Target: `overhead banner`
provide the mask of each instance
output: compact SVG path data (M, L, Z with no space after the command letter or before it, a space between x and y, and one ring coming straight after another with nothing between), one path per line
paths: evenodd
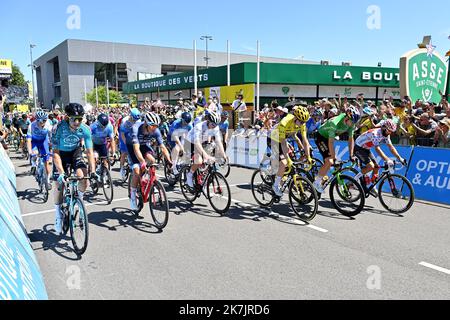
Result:
M402 97L407 96L414 102L418 100L429 102L439 103L442 98L440 92L445 93L447 82L447 65L437 52L429 53L427 49L416 49L405 54L400 60L400 89Z
M0 74L9 75L13 74L12 73L12 60L4 59L0 59Z

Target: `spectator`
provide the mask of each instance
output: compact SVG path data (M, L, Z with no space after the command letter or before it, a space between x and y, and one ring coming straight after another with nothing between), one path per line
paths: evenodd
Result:
M419 146L432 146L432 139L434 138L435 132L438 126L436 122L431 119L428 113L423 113L420 117L417 122L412 124L417 131L417 142Z
M407 140L402 144L414 146L417 144L416 139L416 137L417 131L413 125L414 121L414 117L410 116L406 116L400 126L400 132L401 136L405 139L402 140Z
M206 99L203 95L203 92L202 91L198 91L198 96L197 94L198 99L197 101L197 105L203 108L206 108L207 107L207 103Z
M244 97L242 94L238 94L237 99L232 103L232 107L235 117L235 123L239 124L238 125L238 127L243 127L242 119L243 113L247 111L246 103L244 101Z
M450 146L450 119L446 119L440 121L437 128L436 129L434 139L433 147L440 147L449 148Z

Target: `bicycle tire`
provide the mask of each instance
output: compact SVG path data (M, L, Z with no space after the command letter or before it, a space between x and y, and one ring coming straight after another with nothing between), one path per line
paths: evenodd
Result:
M252 193L255 200L261 207L266 208L270 207L274 204L275 200L273 195L272 186L267 183L265 178L263 177L263 173L259 170L257 170L253 175L251 181L251 183ZM255 181L258 176L260 176L262 181L262 183L257 184L256 186ZM270 197L270 201L264 202L261 202L266 199L264 199L265 195ZM257 193L262 195L263 199L262 201L255 195L257 194Z
M210 176L208 180L206 188L207 188L207 193L208 199L211 205L216 212L223 216L228 212L231 205L231 191L228 183L226 179L222 174L217 172L213 172ZM211 194L211 184L213 184L214 194L215 192L215 188L214 183L217 182L217 187L221 186L221 188L225 187L228 193L227 203L226 204L225 208L218 208L218 206L216 206L212 200L213 196ZM220 179L224 183L223 187L222 185L219 181ZM219 196L221 194L220 190L219 192Z
M70 227L70 233L73 246L76 253L80 256L86 252L88 244L89 234L89 223L87 213L84 205L82 201L77 198L74 202L72 209L73 214L71 217L69 225ZM79 244L76 239L75 234L76 230L75 225L78 219L83 219L80 222L80 226L77 226L77 229L80 229L84 234L83 240ZM76 211L75 209L77 205L80 210Z
M107 184L103 183L104 180L102 180L102 185L103 192L107 201L108 205L112 203L114 197L114 193L113 182L110 172L105 167L103 170L103 177L100 177L103 179L106 175L106 179L108 182ZM107 185L109 185L109 188L107 188ZM109 192L109 196L108 194Z
M293 180L289 188L289 199L291 207L294 212L299 218L302 222L310 222L316 217L318 210L319 205L319 201L317 193L311 181L305 177L298 175L296 181L302 183L302 188L303 190L307 189L311 194L310 196L306 196L306 194L301 193L299 198L298 195L299 188L296 187L295 180ZM305 214L306 212L304 207L312 202L314 200L313 211L309 214ZM295 204L298 204L302 205L303 210L299 210Z
M45 172L41 178L40 177L41 181L40 183L41 185L44 203L48 203L49 193L47 182L47 178Z
M340 175L340 178L343 182L344 180L349 181L344 185L348 186L351 185L353 189L356 188L358 192L359 196L357 198L360 202L355 209L349 211L345 210L338 205L337 200L334 195L333 191L337 188L339 194L338 194L341 199L345 201L347 200L343 198L348 196L342 194L339 188L338 179L333 180L330 186L330 199L332 203L334 208L340 213L345 216L349 217L353 217L361 213L364 208L365 204L365 194L363 189L359 182L358 182L353 178L349 176L345 175ZM355 200L348 199L347 204L355 204Z
M165 159L164 162L164 172L165 178L167 182L170 187L174 187L177 184L178 180L174 174L173 176L173 171L169 169L167 165L165 163Z
M415 192L413 187L410 181L405 177L401 175L395 174L390 174L385 177L380 181L379 186L379 198L380 202L385 209L390 212L396 214L402 214L410 210L413 205L414 205L415 199ZM391 178L398 178L403 181L406 186L408 187L410 194L409 200L406 206L403 208L399 210L394 209L387 204L384 198L383 194L383 187L385 183L390 181L387 181ZM394 198L398 198L399 197L394 194L393 193Z
M228 178L231 172L231 166L227 161L224 165L220 166L218 166L219 168L219 173L220 173L226 178Z
M163 230L167 226L169 218L169 209L170 211L169 202L164 187L160 181L156 181L153 186L150 194L149 203L150 212L154 222L156 226L159 230ZM159 202L164 212L164 218L160 219L156 216L155 211L154 202ZM158 196L155 192L157 189L159 194L160 199L153 199Z
M194 203L198 196L197 192L189 187L186 182L187 178L187 174L191 169L188 165L181 170L179 179L180 181L180 188L184 197L188 202L193 203ZM195 185L195 180L194 183Z

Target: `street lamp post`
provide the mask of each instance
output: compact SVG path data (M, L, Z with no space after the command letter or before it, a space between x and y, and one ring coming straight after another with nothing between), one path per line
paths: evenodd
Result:
M206 67L208 70L208 62L210 59L208 56L208 42L209 40L213 40L212 36L204 35L206 36L201 36L200 40L205 40L206 42L206 57L204 58L206 62Z
M37 105L37 104L35 92L35 88L34 73L34 66L35 68L33 61L32 49L36 47L36 45L32 44L30 44L30 55L31 63L30 65L32 73L32 84L33 98L34 108L36 111Z

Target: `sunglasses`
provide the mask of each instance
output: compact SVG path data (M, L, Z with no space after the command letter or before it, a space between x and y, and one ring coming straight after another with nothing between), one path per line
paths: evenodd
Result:
M72 122L76 122L77 121L82 122L83 121L83 117L70 117L70 119Z

